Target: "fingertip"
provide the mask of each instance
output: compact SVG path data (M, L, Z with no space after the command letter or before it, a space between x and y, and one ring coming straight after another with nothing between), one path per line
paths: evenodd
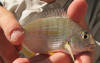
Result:
M11 63L30 63L29 59L25 58L17 58L16 60Z
M72 63L72 61L69 55L62 53L55 53L55 54L51 56L47 59L39 63L63 63L61 62L66 63Z
M3 28L4 33L6 37L9 41L11 43L14 45L21 45L24 39L24 32L20 25L16 23L14 26L14 24L13 22L10 26L9 24L7 28ZM13 25L12 26L12 24L13 24Z
M92 57L90 55L84 54L80 56L76 59L75 63L92 63Z
M67 11L67 16L73 20L78 23L81 21L83 21L84 18L88 7L86 0L74 0L69 7Z
M22 40L23 42L24 36L24 32L20 25L14 16L13 13L12 13L9 11L1 7L0 10L1 10L0 13L1 17L0 18L0 26L2 29L6 37L9 41L10 42L15 45L17 45L21 44Z
M19 29L15 30L13 30L10 35L10 40L12 44L17 45L21 45L22 42L24 38L24 31L23 31Z

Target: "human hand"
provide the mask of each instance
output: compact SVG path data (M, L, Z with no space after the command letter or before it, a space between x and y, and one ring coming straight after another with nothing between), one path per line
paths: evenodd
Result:
M19 46L21 43L24 37L24 33L21 27L17 21L16 20L12 13L8 11L2 7L0 5L0 57L2 57L2 58L5 62L6 63L11 63L17 56L18 58L18 52L15 47L15 46Z
M4 53L3 54L2 56L4 60L6 57L6 60L7 62L5 63L11 63L16 57L17 59L12 63L37 63L33 61L35 59L37 58L32 59L22 58L17 58L18 56L18 54L16 50L13 46L14 45L12 45L8 42L12 42L10 43L14 44L18 43L16 44L20 43L20 39L19 41L18 39L19 42L15 41L15 42L8 40L10 39L6 40L6 38L2 38L4 39L0 39L0 44L2 44L3 46L0 45L0 49L1 51L0 52L0 53ZM74 0L71 5L70 5L68 9L67 16L75 21L84 27L85 27L85 24L82 24L86 22L82 20L84 20L85 13L87 8L87 4L86 4L85 0ZM45 59L37 62L38 63L72 63L72 60L69 55L62 53L58 52L60 53L56 53L53 55L48 57L42 56L38 56L37 60L40 60L40 58L44 58ZM82 54L80 55L76 58L75 63L92 63L91 60L91 58L89 54ZM2 28L4 32L5 30L3 26L2 25L1 29ZM8 29L12 28L13 26L9 28L9 26L8 24ZM6 29L5 36L8 36L6 34L7 30ZM2 51L5 50L3 51L8 53L5 53L1 52ZM15 19L14 17L14 21L16 22ZM9 49L9 54L8 51L8 50L6 49ZM9 22L8 18L7 20L4 20L7 21L8 20ZM3 34L0 35L1 37L2 35ZM10 44L7 44L8 43Z
M73 20L79 24L83 27L87 29L87 27L86 23L84 19L84 17L86 13L87 8L87 4L85 0L74 0L69 7L67 11L67 17L71 18ZM73 61L68 54L64 54L64 53L59 52L57 53L53 54L55 55L49 56L49 57L44 59L44 60L36 62L39 63L74 63L71 61ZM92 63L92 59L90 54L88 53L85 53L78 55L75 60L75 63ZM23 60L22 62L23 63L27 62L28 63L32 63L31 61L33 61L33 62L34 63L35 62L31 59L30 60L26 58L22 59L23 58L19 58L14 62L18 63L17 62L21 63L20 61Z

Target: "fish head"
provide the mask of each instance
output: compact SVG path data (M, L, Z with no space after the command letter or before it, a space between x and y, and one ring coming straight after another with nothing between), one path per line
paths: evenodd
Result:
M90 31L87 30L78 25L78 28L77 25L73 31L72 29L72 32L67 38L65 42L68 42L72 50L73 54L76 54L84 52L93 52L96 47L95 41Z

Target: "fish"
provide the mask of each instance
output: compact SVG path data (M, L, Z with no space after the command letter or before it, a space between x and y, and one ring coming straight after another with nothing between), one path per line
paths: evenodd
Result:
M83 52L93 52L95 49L96 48L95 41L90 31L82 27L77 23L71 19L67 17L67 13L62 9L51 9L51 10L40 12L42 13L38 13L34 15L35 14L31 14L26 18L22 21L20 21L20 23L23 28L25 32L25 37L24 39L22 51L27 55L32 56L37 53L42 54L47 54L51 52L51 53L57 50L62 51L68 54L72 57L72 58L74 62L75 58L74 56L79 54Z

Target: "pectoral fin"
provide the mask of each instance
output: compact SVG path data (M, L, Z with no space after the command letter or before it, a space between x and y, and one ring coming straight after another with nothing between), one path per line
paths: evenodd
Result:
M70 45L69 42L66 42L65 47L65 49L67 49L71 56L73 60L74 61L75 61L73 53Z

